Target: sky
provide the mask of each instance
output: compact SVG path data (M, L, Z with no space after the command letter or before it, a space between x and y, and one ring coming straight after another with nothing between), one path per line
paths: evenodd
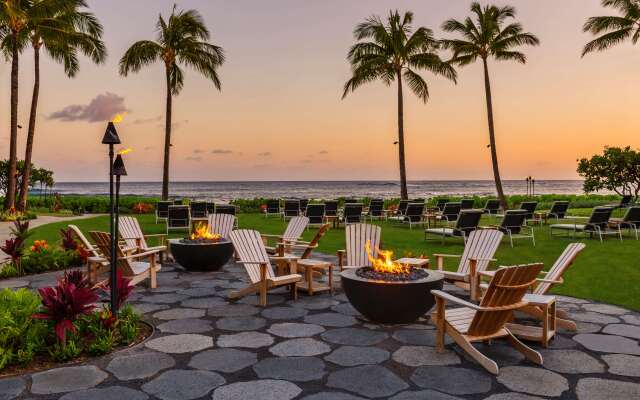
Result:
M411 10L415 15L413 25L430 27L438 38L452 36L439 28L448 17L460 19L469 14L470 0L266 0L179 0L178 8L199 10L212 34L211 42L224 48L227 60L220 70L222 92L194 71L187 69L184 90L174 99L171 179L177 181L202 180L306 180L397 179L397 130L396 89L375 81L341 100L342 88L351 71L345 55L354 42L352 29L370 15L386 15L390 9ZM604 146L640 146L639 95L640 47L626 43L608 51L580 58L581 47L592 38L580 29L589 16L609 14L597 0L512 0L493 3L514 5L524 29L540 37L541 46L523 48L529 61L524 65L508 62L490 62L498 150L503 179L521 179L530 175L538 179L576 179L576 160L602 151ZM168 15L174 2L162 0L89 0L90 7L104 26L108 60L98 66L83 58L80 73L73 79L66 78L61 67L44 56L41 65L41 87L34 156L35 164L54 170L57 181L103 181L107 163L106 149L100 142L107 122L116 112L128 112L117 128L124 145L134 150L125 157L129 181L161 181L164 131L165 88L163 67L160 62L126 78L118 76L118 61L126 49L137 40L152 39L158 14ZM405 129L409 180L492 179L481 63L459 69L458 84L422 71L432 94L426 105L405 89ZM26 50L20 61L19 155L23 154L33 80L32 52ZM8 155L10 63L0 62L0 158Z

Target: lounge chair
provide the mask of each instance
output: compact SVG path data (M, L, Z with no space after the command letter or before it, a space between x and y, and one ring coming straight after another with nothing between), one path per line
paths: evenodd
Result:
M146 279L149 279L151 288L157 288L157 283L156 274L161 268L161 264L156 262L157 251L149 251L127 255L126 256L119 244L116 248L117 266L122 272L123 276L130 279L130 284L134 285ZM111 258L111 236L109 233L93 231L90 234L98 247L107 260ZM149 261L138 261L145 259ZM93 271L93 275L97 274Z
M307 199L300 199L299 202L300 211L301 215L305 215L306 209L309 202L309 200Z
M190 216L192 220L200 220L207 221L207 203L203 201L195 201L190 203Z
M537 364L543 364L542 356L516 338L505 325L511 318L514 311L527 305L527 301L523 299L529 287L535 283L536 277L542 268L542 264L531 264L520 266L508 267L499 270L492 279L486 293L479 305L468 302L443 291L437 290L430 291L436 297L436 310L433 316L437 328L436 347L439 352L444 352L444 345L445 333L451 337L460 347L489 372L498 375L499 371L497 364L474 347L471 343L481 341L485 342L505 337L513 347L531 361ZM445 302L450 302L462 306L458 308L445 309Z
M615 204L609 205L610 207L619 208L626 208L632 205L632 203L634 196L632 195L623 195L619 203Z
M478 276L478 272L487 270L490 262L495 261L494 256L500 244L504 234L497 230L475 230L469 234L462 255L438 254L433 255L436 259L437 269L444 274L446 280L450 281L462 288L470 291L472 300L479 298L480 281ZM454 272L448 271L444 269L444 258L460 258L458 269Z
M537 201L526 201L521 203L519 209L527 211L526 216L525 215L526 220L533 220L534 218L534 214L536 210L538 203Z
M324 202L325 206L325 220L332 220L337 218L338 216L338 201L334 200L328 200Z
M295 244L295 242L299 241L309 222L309 218L304 216L292 217L282 235L266 234L262 234L261 236L267 252L271 254L275 254L278 246L268 246L268 239L275 239L279 242L286 244Z
M286 257L269 257L263 243L260 233L254 230L242 230L233 230L229 235L239 259L239 263L243 264L249 276L250 284L244 288L230 293L229 297L233 299L255 293L259 293L259 303L262 307L267 305L267 294L268 290L282 286L289 286L291 294L294 300L297 299L297 288L296 284L302 280L302 276L296 273L296 258ZM271 265L271 260L287 262L290 272L288 275L276 276Z
M166 220L168 216L168 207L174 203L171 201L158 201L156 205L155 216L155 222L157 225L158 221L166 221Z
M446 198L438 198L435 206L439 211L443 211L446 204L450 202L450 200Z
M548 213L547 212L548 217L555 218L557 221L565 218L569 207L569 201L555 201L552 206Z
M491 215L497 215L500 211L500 201L496 199L490 199L488 200L487 200L483 209L483 213Z
M277 199L271 199L266 201L266 209L265 207L264 212L265 218L274 215L280 216L281 211L280 210L280 201Z
M354 198L345 198L343 202L343 204L352 204L359 203L359 200Z
M448 224L457 220L461 210L461 203L457 202L449 202L444 205L440 214L436 216L436 221L443 221Z
M474 207L475 200L473 199L461 199L460 202L461 206L461 210L473 209Z
M375 259L378 255L378 250L381 245L381 227L376 225L368 224L350 224L345 229L346 249L337 251L338 259L338 264L341 271L345 268L356 268L364 266L372 266L367 254L366 245L369 242L372 255Z
M529 213L525 210L507 210L504 215L499 226L490 226L486 228L499 230L509 237L511 247L515 246L513 240L516 239L531 239L535 248L535 237L533 228L526 225L526 217Z
M236 216L229 214L223 214L216 213L208 215L208 232L212 234L220 234L222 238L229 239L229 235L233 229L236 225Z
M216 206L214 202L207 202L207 215L212 214L214 214L216 211Z
M178 198L173 200L173 205L183 205L183 199Z
M282 214L282 218L286 220L286 219L295 217L300 216L300 204L299 200L291 199L284 199L284 205Z
M162 262L163 256L167 250L167 246L163 244L166 238L166 234L144 234L137 218L130 216L120 216L118 220L118 227L120 236L125 242L127 247L130 248L136 249L136 252L146 252L153 251L157 252L159 257L158 261ZM147 238L157 238L160 244L156 246L149 246L147 242Z
M216 204L215 208L215 212L221 214L225 214L236 215L237 211L237 207L232 204Z
M404 224L405 223L409 225L410 229L415 225L424 225L424 220L423 216L425 204L423 203L410 203L407 208L403 216L392 217L392 219L400 222Z
M320 226L324 223L325 215L325 204L307 204L305 214L308 219L309 219L308 226Z
M185 205L169 205L168 217L166 221L166 229L168 234L170 230L186 230L188 233L191 229L191 224L189 207Z
M627 210L623 218L611 218L608 224L612 227L620 229L627 229L631 235L632 232L634 232L637 241L639 239L640 223L640 206L630 206Z
M366 213L365 218L370 220L377 219L382 219L385 217L384 210L384 201L381 199L372 199L370 202L369 207Z
M361 223L363 218L363 203L347 203L344 207L343 214L342 218L345 224Z
M400 200L396 213L396 216L400 216L404 215L408 206L409 202L409 200Z
M585 224L580 224L576 223L570 224L556 224L550 225L550 234L553 235L554 230L567 231L572 232L572 237L576 237L576 233L583 233L592 237L594 234L598 236L600 241L603 242L603 235L618 235L621 241L622 239L622 234L620 226L609 229L609 220L614 208L603 206L594 208L591 215Z
M461 210L454 226L450 227L442 226L444 227L429 228L425 229L425 240L427 240L429 234L440 236L444 245L445 237L461 237L465 242L472 231L475 231L478 227L482 214L482 210Z

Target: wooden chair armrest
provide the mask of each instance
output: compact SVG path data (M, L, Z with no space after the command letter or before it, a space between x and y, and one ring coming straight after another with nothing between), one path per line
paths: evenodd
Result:
M143 235L145 238L150 237L166 237L167 235L168 234L161 233L159 234L147 234Z
M90 262L96 262L109 261L104 257L99 257L91 256L93 257L89 257L86 259ZM9 260L10 262L10 259L6 259Z
M140 253L136 253L123 257L118 258L120 259L124 259L128 260L142 258L152 255L156 255L160 252L158 250L154 250L152 251L148 251Z
M555 284L563 284L563 278L561 278L558 280L554 280L538 278L536 280L537 282L541 282Z
M432 290L431 293L436 297L443 299L443 300L452 302L468 308L470 308L478 311L481 310L481 307L452 295L446 292L439 290Z
M459 258L463 257L461 255L457 255L445 254L434 253L433 255L434 257L451 258Z
M290 244L287 242L281 242L277 244L280 245L284 246L288 248L303 249L314 249L318 247L318 245L317 244L313 245L305 244Z
M291 255L289 256L269 256L270 260L283 260L285 261L296 260L300 258L297 256Z
M477 274L483 276L492 278L495 274L495 271L477 271Z
M282 235L272 234L261 234L261 237L266 238L275 238L282 239Z
M268 264L268 262L262 261L248 261L238 260L235 262L242 264L250 264L254 265L257 264Z

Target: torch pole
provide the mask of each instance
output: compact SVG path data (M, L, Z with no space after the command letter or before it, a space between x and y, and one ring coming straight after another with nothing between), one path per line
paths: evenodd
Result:
M112 268L111 277L111 311L114 316L118 314L118 307L117 266L114 268ZM120 181L120 175L116 175L115 194L115 214L113 219L114 223L114 231L117 233L119 230L119 203ZM117 237L113 239L114 247L113 258L117 258L116 248L117 244Z
M112 313L117 312L117 289L115 289L117 277L117 254L116 250L117 240L117 228L115 225L114 192L113 166L114 156L114 145L109 143L109 161L110 211L110 230L111 244L110 275L111 279L110 294L110 304Z

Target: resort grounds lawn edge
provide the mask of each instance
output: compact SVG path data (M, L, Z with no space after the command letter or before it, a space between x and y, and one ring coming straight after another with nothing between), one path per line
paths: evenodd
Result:
M535 226L536 247L532 245L531 240L522 239L515 241L515 247L511 248L507 239L504 239L496 255L498 262L493 264L492 268L502 265L509 265L544 262L546 272L569 243L576 241L587 243L587 247L577 258L575 262L564 275L565 282L552 290L553 293L581 298L592 299L600 302L619 305L634 310L640 310L640 242L626 234L622 242L614 237L605 238L604 242L579 236L575 239L568 237L551 236L548 225ZM387 221L373 222L382 226L382 248L394 251L398 258L409 255L429 257L434 265L433 253L462 254L463 244L461 239L447 239L443 245L438 237L425 242L423 229L415 227L411 231L408 226ZM35 228L27 246L31 245L32 241L45 239L50 243L57 243L60 239L59 230L70 223L78 226L86 234L92 230L108 231L108 216L97 217L65 222L57 222ZM265 218L262 214L242 213L238 215L240 229L256 229L262 233L281 234L287 223L276 217ZM344 248L344 227L330 229L321 241L317 251L335 255L337 250ZM155 217L151 214L136 215L145 234L165 233L165 223L155 224ZM456 270L458 259L446 260L445 269ZM304 240L311 240L317 228L310 228L304 234ZM496 219L483 218L481 225L496 224ZM173 232L169 237L182 237L185 233Z

